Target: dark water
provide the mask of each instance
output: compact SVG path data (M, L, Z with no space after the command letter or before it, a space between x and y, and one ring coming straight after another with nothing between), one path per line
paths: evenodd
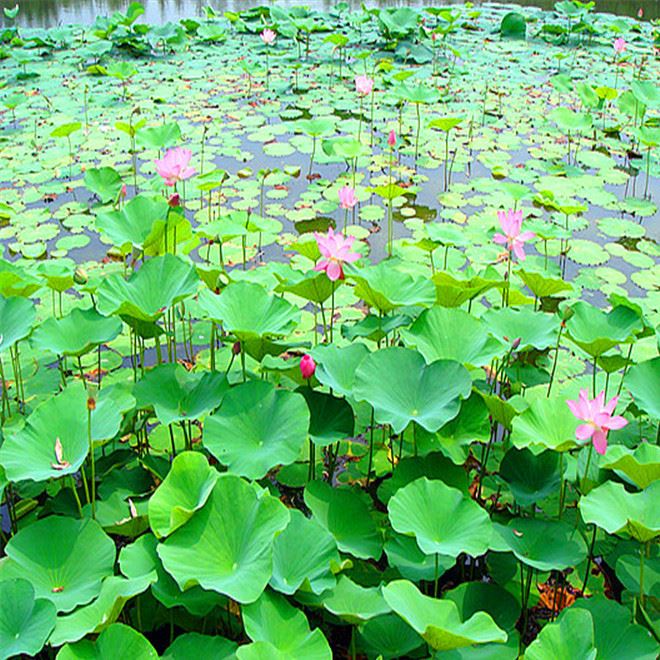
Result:
M31 27L51 27L61 24L92 24L97 16L109 15L116 11L125 11L132 0L27 0L20 3L20 12L17 20L20 25ZM269 4L268 0L141 0L146 12L140 21L155 24L163 23L202 14L204 7L210 5L219 13L229 10L236 11ZM600 12L635 17L641 7L644 12L644 18L648 20L660 17L660 0L597 0L595 9ZM365 5L388 7L406 5L423 7L430 5L439 6L457 4L451 0L366 0ZM282 6L305 5L312 9L329 10L335 6L336 0L281 0L275 4ZM513 0L515 4L551 9L556 0ZM13 7L17 0L0 0L2 7ZM350 6L358 10L363 0L347 0ZM3 13L0 17L0 24L7 22ZM479 0L474 0L473 5L487 4Z

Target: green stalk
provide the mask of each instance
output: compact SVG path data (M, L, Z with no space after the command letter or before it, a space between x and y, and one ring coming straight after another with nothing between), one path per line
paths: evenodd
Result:
M91 500L92 518L95 519L95 501L96 497L95 482L96 473L95 466L95 459L93 442L92 437L92 424L91 419L92 411L88 403L88 437L91 466L91 481L90 485L91 493Z

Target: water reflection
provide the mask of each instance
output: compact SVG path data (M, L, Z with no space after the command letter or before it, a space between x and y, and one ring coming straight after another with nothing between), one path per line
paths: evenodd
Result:
M108 15L116 11L125 11L132 0L29 0L20 4L19 24L30 27L52 27L57 25L70 23L87 24L93 23L97 16ZM211 4L218 12L230 10L235 11L268 4L267 0L141 0L145 8L144 22L158 24L201 14L204 7ZM597 11L630 16L636 16L639 9L643 7L645 19L660 18L660 2L656 0L597 0ZM392 6L409 5L416 6L457 4L450 0L372 0L366 0L367 6ZM315 9L328 10L335 6L336 0L280 0L278 4L284 6L305 5ZM536 6L546 9L550 8L555 4L555 0L519 0L515 3L525 6ZM0 0L2 7L14 7L16 0ZM348 0L348 4L357 9L361 6L363 0ZM0 15L0 25L5 21L4 15ZM486 4L476 0L475 5Z

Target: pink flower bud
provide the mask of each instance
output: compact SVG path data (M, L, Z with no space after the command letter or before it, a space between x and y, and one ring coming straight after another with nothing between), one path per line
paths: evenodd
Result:
M396 144L396 135L394 130L392 129L389 134L387 142L390 147L393 148Z
M306 354L301 358L300 365L300 370L303 378L307 380L311 378L315 374L316 364L314 360L310 354Z
M125 198L127 195L127 189L126 184L123 184L121 188L120 194L122 198Z
M614 51L618 54L622 54L626 49L627 44L625 40L623 38L619 37L620 38L615 39L613 45Z
M232 349L232 354L235 355L239 355L241 352L241 345L240 341L237 341L233 344Z
M168 205L173 208L179 207L181 205L180 202L180 196L178 193L174 193L169 197L168 201Z

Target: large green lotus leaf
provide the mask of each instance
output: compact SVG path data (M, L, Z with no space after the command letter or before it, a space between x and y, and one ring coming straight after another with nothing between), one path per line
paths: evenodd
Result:
M115 622L121 613L126 602L147 590L156 579L156 572L150 575L132 579L115 576L107 577L103 582L99 596L93 601L69 614L58 617L55 628L48 642L53 646L60 646L65 643L77 642L88 634L98 634Z
M161 657L164 660L191 660L195 658L211 658L214 660L233 660L238 646L236 642L227 639L218 635L205 635L195 632L191 632L178 636Z
M464 583L445 593L444 597L456 603L462 620L466 620L479 611L483 611L490 615L498 626L508 632L513 631L520 614L520 606L517 600L503 587L495 583L478 582L474 581Z
M0 295L6 298L15 296L26 297L30 296L42 286L42 282L29 273L24 268L0 258Z
M561 570L578 565L587 558L587 548L584 540L575 527L563 521L549 521L527 518L512 519L506 526L495 523L492 547L497 551L510 551L523 563L540 571Z
M26 337L30 332L36 315L36 311L34 305L29 299L21 297L11 297L7 298L0 296L0 352L10 348L18 341Z
M56 609L53 603L45 599L35 599L34 589L30 582L21 578L0 580L0 650L0 658L4 659L19 655L35 656L43 647L55 625L56 615Z
M346 399L336 397L328 393L317 391L309 387L302 387L297 390L304 397L310 412L309 436L316 445L324 447L353 436L355 425L353 409Z
M645 552L643 548L631 554L620 554L616 560L615 572L618 579L626 590L632 595L639 595L642 589L651 602L656 602L660 596L660 556L658 556L658 548L657 543L650 547L651 552L644 557L643 572L643 581L640 586L640 551Z
M292 660L331 660L332 654L329 644L320 629L310 630L309 624L304 614L295 608L281 595L266 591L256 602L242 607L243 620L246 634L254 643L270 643L279 653Z
M557 317L541 312L537 312L528 308L516 309L509 307L498 309L489 309L481 318L491 334L501 341L509 344L519 337L521 341L518 350L523 350L531 348L542 350L555 345L559 328L559 323Z
M594 524L611 534L618 534L625 533L643 543L651 540L660 533L660 508L657 501L660 496L660 481L655 482L639 493L628 493L622 484L616 483L610 481L596 488L580 499L579 504L580 511L585 522Z
M330 566L341 563L336 542L332 535L313 518L308 518L298 510L290 509L291 518L287 527L275 540L273 546L273 568L269 586L276 590L290 596L300 589L318 594L335 586L336 580Z
M439 360L428 365L417 351L399 347L391 347L369 354L360 364L356 372L354 387L354 395L357 400L366 400L374 409L376 420L381 423L390 424L395 434L403 431L411 422L415 422L430 432L434 432L456 416L460 409L461 400L469 396L472 384L469 373L460 363L450 360Z
M593 620L589 612L582 609L570 608L565 611L557 622L546 625L541 631L538 636L526 650L524 654L524 660L574 660L578 657L582 660L595 660L597 653L595 645Z
M310 421L309 410L302 395L282 389L276 389L271 383L264 381L249 381L233 388L226 394L218 411L205 420L203 438L204 445L216 458L233 472L252 479L262 478L270 470L278 465L289 465L296 460L308 436Z
M312 481L305 487L304 500L316 520L333 535L340 550L362 559L379 559L382 553L383 541L381 533L372 515L368 499L363 493L344 488L333 488L325 482Z
M30 581L34 588L36 596L53 602L59 612L69 612L77 606L87 603L100 593L103 579L112 574L115 560L115 545L94 520L89 519L79 520L57 516L51 516L33 523L19 531L9 542L5 548L6 557L0 563L0 580L23 577Z
M586 599L578 599L571 608L565 609L561 616L566 616L569 611L576 609L587 610L593 618L595 645L598 651L597 658L604 660L617 660L628 657L637 660L656 660L658 647L650 632L641 626L630 622L630 609L600 595L596 595Z
M501 279L492 279L476 276L464 279L456 274L451 274L447 272L438 272L433 275L432 280L436 290L436 302L444 307L453 308L458 307L466 302L483 294L487 291L493 288L502 288L504 285Z
M314 599L315 603L321 604L330 613L353 625L357 625L377 616L391 612L391 608L384 599L380 587L362 587L343 574L333 589Z
M122 180L119 174L114 168L105 166L100 168L88 168L85 173L84 180L85 185L92 193L96 194L102 203L112 202L118 199L122 186Z
M548 398L540 397L534 400L530 406L520 415L513 418L511 440L514 446L518 448L528 447L533 453L540 453L546 449L557 451L567 451L578 446L576 440L575 431L579 423L566 404L565 398L554 395Z
M396 614L390 613L370 619L359 627L361 645L371 652L370 657L381 657L389 660L404 657L414 657L409 654L424 643L422 639L415 630Z
M224 329L242 340L267 337L283 337L295 329L300 319L300 310L284 299L270 294L259 284L242 281L229 284L219 296L205 289L199 296L199 304L208 317L223 325Z
M539 454L535 454L525 448L519 449L512 447L506 453L500 465L499 472L500 477L507 483L517 503L522 507L526 507L542 500L559 490L560 476L558 454L552 451L546 451Z
M289 512L278 500L244 481L238 476L228 474L220 476L205 506L158 547L158 553L166 570L172 575L183 590L198 584L203 588L224 594L241 603L254 602L262 593L272 574L272 551L274 537L286 527L289 521Z
M67 258L62 258L57 260L46 260L41 262L38 266L36 271L39 275L46 282L46 286L54 291L62 293L74 285L75 262Z
M57 660L116 660L123 658L133 660L157 660L159 656L157 652L145 637L137 631L124 624L114 623L100 634L96 641L83 640L74 644L66 644L58 653Z
M113 340L118 336L122 329L122 323L119 318L103 316L93 309L82 310L75 307L69 314L61 318L50 317L35 329L31 340L36 348L43 351L51 351L58 355L82 356L97 346Z
M486 511L472 500L465 497L460 491L450 487L438 480L432 480L422 477L399 489L388 502L388 513L393 528L400 533L414 536L421 550L427 554L439 554L455 557L464 552L473 556L483 555L488 549L492 531L489 517Z
M319 382L333 390L337 394L347 397L352 395L356 369L369 352L368 348L362 343L354 343L344 347L340 347L333 344L319 345L312 349L311 354L317 364L315 375Z
M127 384L119 383L114 385L104 386L96 395L96 408L92 412L92 437L95 443L114 438L119 431L124 418L124 414L133 409L135 405L135 400Z
M136 134L136 143L147 148L162 150L172 147L181 139L181 130L178 123L174 122L170 123L165 123L159 126L145 127L140 128Z
M187 522L193 514L205 504L216 482L219 475L216 470L210 467L205 456L199 452L187 451L175 457L170 470L167 476L150 498L148 508L150 526L155 535L160 538L167 536Z
M138 408L153 407L157 418L164 425L185 420L192 420L200 418L218 406L229 386L224 374L217 372L206 372L202 374L187 371L182 365L169 363L158 366L147 372L135 386L134 391Z
M579 301L571 306L574 314L566 323L567 332L570 339L591 356L600 356L618 344L630 341L635 333L642 330L642 321L640 317L634 310L627 306L618 306L606 312L584 301Z
M333 283L327 276L325 272L317 272L315 271L307 272L296 270L285 264L274 264L279 267L275 271L275 275L280 283L274 290L279 293L285 292L296 295L306 300L319 304L323 303L331 297L333 289Z
M397 270L396 265L388 261L383 261L376 265L352 270L347 274L355 283L355 295L371 307L375 308L380 312L386 314L397 308L407 306L420 306L429 307L435 303L435 288L432 282L425 278L411 275L403 270Z
M630 368L625 380L626 385L633 397L637 406L646 412L656 420L660 419L660 356L635 365Z
M634 450L628 448L623 445L609 445L606 454L600 461L599 468L615 470L623 475L641 490L660 479L660 447L646 442L641 444Z
M80 383L69 386L61 393L48 399L37 407L28 418L24 427L12 432L7 431L4 443L0 448L0 461L6 472L7 477L12 481L26 480L41 481L76 473L86 458L89 448L87 413L87 395L84 388ZM61 446L61 453L58 458L56 446L58 439Z
M150 197L143 195L139 195L131 199L120 211L106 211L99 213L96 219L96 227L126 254L134 248L146 249L160 239L164 229L169 210L168 202L162 197Z
M469 483L467 475L463 467L455 464L439 452L431 452L422 457L418 456L405 457L398 462L390 479L385 479L378 488L378 497L384 504L403 487L421 477L426 477L433 480L439 480L451 487L467 493Z
M396 580L383 587L383 596L392 609L421 635L431 648L437 651L446 651L457 648L491 642L505 643L508 635L497 626L491 617L484 612L478 612L465 621L461 620L458 608L452 600L439 600L423 595L414 584L405 580Z
M556 295L573 289L573 285L559 277L550 277L538 272L530 271L520 269L515 272L535 296L539 298L543 298Z
M491 362L493 358L504 353L507 349L499 340L489 336L487 325L461 309L442 307L433 307L420 315L410 328L401 330L401 336L407 346L418 349L429 363L440 359L453 360L466 365L482 366Z
M214 591L206 591L198 586L193 586L184 592L178 586L175 580L165 570L157 553L158 540L151 534L143 534L135 542L122 548L119 559L120 567L123 574L131 578L150 577L151 572L156 571L157 581L152 584L152 592L155 598L167 608L183 607L195 616L203 617L209 614L213 608L221 604L221 596Z
M196 292L199 280L196 270L189 264L170 254L166 254L149 260L127 280L119 273L112 274L103 279L98 289L97 307L102 314L109 315L116 314L129 317L138 321L154 322L162 316L166 309L190 296Z

